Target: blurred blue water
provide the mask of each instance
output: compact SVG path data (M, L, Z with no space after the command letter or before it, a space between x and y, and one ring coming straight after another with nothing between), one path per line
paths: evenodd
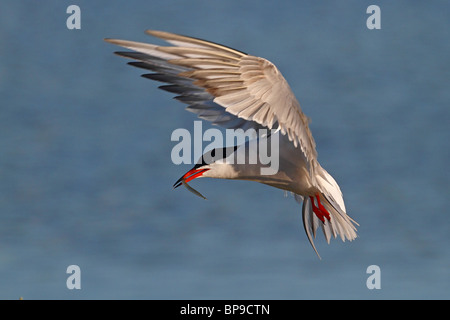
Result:
M382 29L370 31L366 27L368 1L307 1L299 3L284 1L113 1L20 1L0 3L0 232L0 299L110 299L117 298L158 299L405 299L450 298L449 210L450 110L450 33L450 6L447 2L377 1L382 11ZM344 192L348 213L360 223L359 238L351 243L316 241L323 260L319 261L310 247L301 225L300 206L290 197L284 199L282 191L254 183L201 179L192 184L209 198L207 202L183 190L171 191L173 182L190 167L173 165L170 159L172 130L182 127L192 129L195 117L150 81L138 77L141 72L125 65L126 61L113 55L114 47L101 41L105 36L143 41L152 39L142 33L149 28L177 32L218 42L271 60L279 67L295 92L305 113L312 119L311 128L316 140L321 164L336 178ZM82 14L82 30L66 29L66 8L71 4L79 4ZM82 269L82 290L66 289L66 268L75 263ZM373 263L381 267L382 290L368 290L366 268Z

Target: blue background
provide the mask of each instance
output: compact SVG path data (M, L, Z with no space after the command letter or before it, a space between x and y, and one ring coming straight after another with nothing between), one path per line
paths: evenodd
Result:
M20 1L1 1L0 12L0 299L213 299L450 299L449 203L450 117L450 5L444 1L197 1ZM278 66L297 96L304 111L312 120L311 128L317 143L320 163L337 179L343 192L349 214L360 224L357 241L343 243L338 239L327 245L320 233L316 243L323 260L316 257L307 240L301 222L301 208L290 196L284 199L283 192L257 183L207 179L196 180L191 184L208 198L207 202L182 189L172 190L172 183L191 167L171 163L171 132L177 128L192 129L195 117L149 80L138 77L143 72L125 65L126 60L112 54L117 48L101 40L108 36L140 41L154 41L142 32L150 28L180 33L218 42L248 53L267 58ZM81 290L66 289L66 267L75 263L81 267ZM373 3L381 7L381 30L366 29L366 8ZM67 7L73 3L81 7L81 30L66 29ZM375 264L381 268L381 290L368 290L366 268Z

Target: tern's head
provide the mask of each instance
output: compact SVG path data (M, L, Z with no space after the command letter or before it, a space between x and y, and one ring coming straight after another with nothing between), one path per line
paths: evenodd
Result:
M236 151L237 146L232 147L217 148L210 150L204 154L202 156L194 167L185 174L179 179L178 179L174 185L174 188L178 188L181 184L186 183L196 178L201 177L208 171L210 171L206 176L212 177L221 178L221 173L216 171L223 171L217 168L222 167L227 164L226 163L225 159Z

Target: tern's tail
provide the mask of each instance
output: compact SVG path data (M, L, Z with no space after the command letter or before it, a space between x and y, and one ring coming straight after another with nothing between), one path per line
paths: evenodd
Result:
M304 197L302 210L303 222L306 233L311 244L317 255L320 257L315 247L313 239L315 238L317 228L321 226L326 239L329 244L331 237L335 238L339 235L343 241L348 240L352 240L357 237L355 225L359 225L354 220L347 215L341 191L337 183L328 172L319 166L317 172L316 179L320 192L315 197Z

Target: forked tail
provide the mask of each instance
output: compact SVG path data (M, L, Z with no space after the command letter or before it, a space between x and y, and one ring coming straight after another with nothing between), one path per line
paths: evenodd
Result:
M341 191L335 180L322 168L319 166L316 180L320 191L314 196L303 198L302 216L303 220L303 224L310 243L318 256L320 257L314 244L313 240L316 236L316 231L320 225L325 237L329 244L331 237L335 238L339 235L343 241L348 240L353 240L357 237L355 225L359 225L351 218L347 215Z

